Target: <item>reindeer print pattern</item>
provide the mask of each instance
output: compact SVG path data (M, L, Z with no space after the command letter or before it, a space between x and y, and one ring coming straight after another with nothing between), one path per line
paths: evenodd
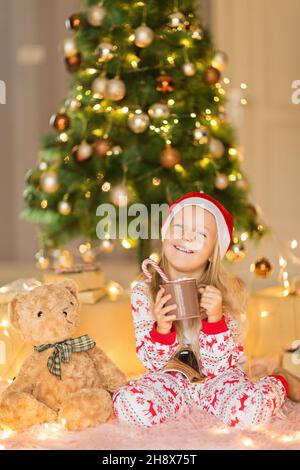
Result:
M243 353L243 347L236 342L237 332L236 323L224 309L222 321L205 325L199 333L199 344L201 360L200 367L207 377L205 381L200 383L190 383L181 372L159 371L169 360L179 346L175 328L168 334L159 334L156 330L146 283L140 282L134 286L132 293L132 309L136 338L136 353L149 372L140 378L131 381L116 391L112 398L115 414L120 421L143 427L149 427L189 412L194 408L201 409L218 418L226 425L243 429L266 422L279 411L283 404L287 394L283 380L277 376L267 376L254 383L250 381L244 372L240 363Z

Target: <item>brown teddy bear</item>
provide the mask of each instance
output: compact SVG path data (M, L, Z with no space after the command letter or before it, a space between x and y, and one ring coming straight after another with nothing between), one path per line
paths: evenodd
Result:
M64 420L67 430L79 430L94 426L108 420L112 413L112 393L126 383L126 377L101 349L96 347L95 342L87 335L72 339L79 324L79 304L77 286L73 280L66 280L61 283L42 285L27 293L18 294L10 304L10 320L13 326L19 329L24 339L34 344L34 351L23 364L18 375L2 394L0 400L0 425L16 430L23 430L33 425L51 421Z

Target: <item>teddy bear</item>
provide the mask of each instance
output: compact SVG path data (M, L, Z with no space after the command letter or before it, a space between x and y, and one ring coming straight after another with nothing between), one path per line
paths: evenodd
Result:
M78 290L74 280L68 279L56 284L45 284L35 288L29 292L17 294L9 305L10 323L20 331L25 341L33 342L34 348L32 353L24 362L17 376L0 397L0 426L22 431L31 426L53 421L64 422L67 430L81 430L105 422L113 415L112 396L115 391L126 383L126 376L95 343L88 335L72 338L80 322Z

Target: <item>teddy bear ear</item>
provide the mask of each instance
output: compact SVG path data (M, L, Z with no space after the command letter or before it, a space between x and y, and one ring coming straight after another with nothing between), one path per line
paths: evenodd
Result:
M75 298L78 299L78 287L76 282L71 279L66 279L60 284L64 287L71 292L72 296L73 294Z
M8 308L9 318L10 322L14 328L18 329L20 328L19 321L19 314L17 306L20 301L27 295L23 293L20 294L17 294L10 302L8 306Z

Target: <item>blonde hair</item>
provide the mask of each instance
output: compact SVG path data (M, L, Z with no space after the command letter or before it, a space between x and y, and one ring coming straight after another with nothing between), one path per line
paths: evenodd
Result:
M247 325L245 319L248 297L248 292L242 280L235 275L229 272L224 266L221 259L218 243L215 243L214 249L210 261L208 259L202 275L197 280L197 285L202 284L211 285L219 289L222 295L222 302L228 315L237 322L237 326L238 334L234 336L235 340L238 344L242 344L245 338ZM202 327L201 317L193 319L186 320L185 330L188 334L191 346L198 360L200 360L199 333ZM152 308L154 308L155 300L162 280L159 274L150 266L149 272L152 274L152 279L149 285L149 291ZM162 248L161 260L157 263L169 278L168 262ZM176 325L177 338L180 345L179 347L183 346L183 323L177 320ZM144 273L141 273L137 280L142 281L146 279ZM205 314L202 318L206 317Z

